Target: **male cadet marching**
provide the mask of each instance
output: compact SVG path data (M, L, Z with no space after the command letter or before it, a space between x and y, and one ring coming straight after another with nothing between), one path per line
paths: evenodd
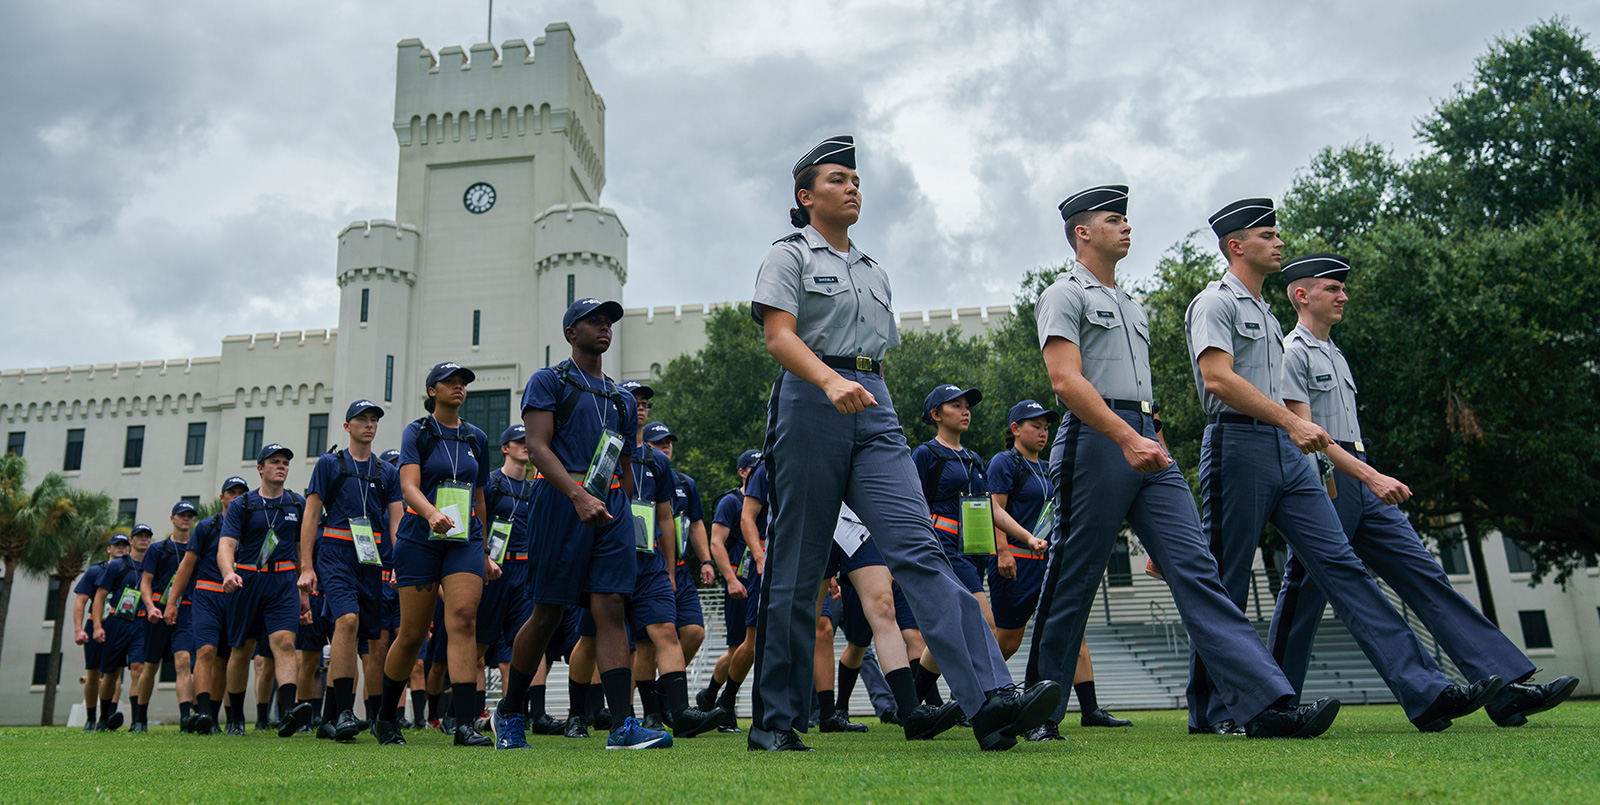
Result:
M1302 256L1282 265L1290 300L1300 321L1286 338L1282 378L1283 397L1288 410L1328 431L1331 442L1326 451L1335 468L1335 511L1356 555L1391 586L1424 623L1458 667L1472 679L1498 675L1508 683L1484 708L1499 726L1521 726L1529 716L1561 704L1576 687L1578 679L1567 675L1542 685L1531 682L1535 665L1454 587L1398 506L1411 496L1408 486L1372 467L1359 425L1356 401L1357 387L1342 351L1331 341L1330 328L1341 321L1347 298L1345 284L1351 266L1343 256L1322 253ZM1302 689L1325 598L1295 553L1290 552L1269 638L1273 653L1297 691Z
M120 544L129 548L128 552L110 561L102 573L92 606L100 618L95 621L93 639L100 644L100 719L96 731L114 730L118 723L113 694L124 667L129 668L131 685L136 689L142 664L131 662L130 658L142 652L143 626L140 620L146 615L139 593L140 563L149 545L150 529L140 524L133 529L134 537L119 533L110 538L113 546ZM139 721L139 702L136 692L128 696L133 712L130 732Z
M603 374L601 358L611 345L613 324L623 316L620 303L587 298L575 301L562 316L564 336L572 346L571 358L532 373L521 404L529 456L545 481L536 485L528 514L532 539L532 614L516 635L505 694L495 712L496 748L524 749L526 695L552 636L562 624L566 605L585 605L596 625L597 662L605 698L614 714L627 713L632 697L633 683L625 613L626 597L633 594L636 580L635 531L629 496L633 486L630 445L637 429L636 400ZM671 735L645 729L629 717L609 733L607 749L633 749L671 745Z
M1058 205L1077 261L1040 295L1037 310L1038 335L1054 392L1069 409L1052 448L1051 473L1057 480L1060 529L1051 553L1028 665L1028 679L1070 680L1101 576L1125 519L1164 570L1195 651L1208 662L1219 697L1236 723L1191 722L1191 732L1243 733L1252 737L1313 737L1327 730L1338 713L1339 701L1327 698L1306 707L1287 706L1295 691L1273 662L1253 627L1223 589L1185 478L1167 453L1153 411L1148 315L1117 283L1115 266L1131 249L1127 186L1109 184L1075 193ZM1064 715L1064 700L1051 719L1057 724Z
M221 528L227 510L233 501L248 491L248 484L241 476L231 476L223 482L220 497L223 511L196 524L192 532L182 561L172 583L173 590L185 589L192 608L190 630L195 653L194 677L196 690L195 709L189 722L179 724L184 730L198 734L210 734L220 731L217 722L226 689L226 666L231 654L227 638L228 632L227 609L229 597L224 591L223 576L217 562ZM168 624L173 625L179 613L170 609L164 614Z
M398 523L403 512L398 469L374 457L372 447L384 409L364 398L349 405L344 426L351 440L347 449L318 456L305 495L305 514L299 528L299 589L307 595L320 591L321 617L332 624L326 685L332 690L337 716L318 727L319 737L350 741L361 731L354 712L359 640L377 640L382 627L383 544L393 538L387 524Z
M294 452L274 442L263 447L257 456L261 485L230 503L221 525L216 560L228 600L228 641L233 650L228 663L228 734L244 735L243 701L257 639L269 639L277 681L278 736L289 738L311 721L316 707L310 702L297 702L299 660L294 644L304 605L296 585L297 551L305 500L284 486Z
M144 715L154 690L161 662L168 659L173 662L176 675L175 685L180 711L180 724L190 716L194 691L192 673L192 634L190 628L190 602L185 596L185 590L174 585L175 575L186 553L196 514L195 506L187 501L180 501L172 507L170 520L174 529L168 538L151 546L142 565L141 593L147 612L142 658L146 670L139 681L138 692L141 708L140 715ZM176 622L169 626L164 616L167 609L177 609Z
M74 588L75 602L73 612L75 627L75 642L84 647L85 669L83 693L86 710L85 732L96 732L98 705L100 698L100 662L102 643L93 637L102 614L94 610L94 599L97 594L101 577L108 562L100 562L88 567ZM111 561L126 554L128 546L127 541L111 542L107 549ZM119 728L123 722L121 714L116 712L106 726L111 729ZM114 706L118 691L114 681L111 696Z
M1419 730L1438 731L1480 707L1499 691L1503 679L1490 675L1468 686L1452 686L1365 570L1339 527L1338 517L1308 453L1326 450L1329 440L1325 430L1285 409L1281 392L1283 353L1281 326L1259 294L1265 277L1280 270L1282 244L1276 229L1276 213L1271 199L1251 198L1228 204L1209 219L1227 263L1227 273L1197 295L1186 313L1186 338L1198 393L1207 418L1199 469L1203 511L1202 531L1209 536L1225 590L1242 611L1251 585L1251 566L1264 525L1271 521L1281 532ZM1191 649L1191 726L1205 727L1238 715L1210 691L1219 684L1210 678L1203 656ZM1155 558L1167 579L1177 574Z

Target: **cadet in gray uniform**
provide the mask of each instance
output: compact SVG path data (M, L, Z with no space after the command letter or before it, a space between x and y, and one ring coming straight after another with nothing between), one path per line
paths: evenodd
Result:
M1131 248L1127 186L1110 184L1075 193L1059 205L1077 261L1041 294L1037 308L1038 335L1053 389L1069 410L1051 450L1051 473L1057 481L1060 528L1050 553L1026 679L1071 680L1093 601L1123 521L1128 521L1165 574L1195 651L1209 663L1220 700L1236 722L1191 722L1190 732L1245 733L1253 737L1313 737L1327 730L1339 711L1339 701L1329 698L1305 707L1287 706L1295 693L1239 607L1229 599L1202 531L1188 484L1166 449L1153 413L1148 316L1116 282L1115 267ZM1065 715L1065 700L1051 718L1057 724Z
M1356 404L1357 387L1345 357L1330 337L1331 327L1342 319L1349 262L1337 254L1310 254L1284 263L1289 298L1300 320L1286 340L1282 377L1283 396L1289 410L1327 430L1332 441L1327 450L1335 469L1335 508L1355 554L1401 596L1463 672L1474 679L1494 675L1510 681L1484 708L1500 726L1521 726L1529 715L1552 708L1568 698L1579 680L1567 675L1543 685L1530 682L1536 666L1454 587L1398 506L1412 495L1404 483L1373 469L1361 434ZM1269 638L1273 654L1298 692L1302 689L1313 643L1326 599L1294 552L1290 552Z
M1280 270L1282 242L1278 237L1273 201L1257 197L1228 204L1209 219L1228 264L1228 272L1197 295L1186 313L1186 337L1200 400L1207 415L1199 470L1203 512L1202 529L1209 536L1224 588L1242 611L1251 585L1251 567L1263 527L1269 520L1279 529L1419 730L1437 732L1494 697L1503 683L1499 677L1486 677L1469 686L1452 686L1364 569L1339 527L1337 514L1307 453L1326 450L1327 432L1285 409L1280 388L1283 353L1281 327L1259 294L1265 277ZM1209 694L1218 683L1209 678L1202 656L1192 647L1189 690L1192 727L1215 724L1232 715L1222 700ZM1176 575L1163 566L1165 577Z
M861 201L853 138L839 135L819 144L794 165L796 207L790 221L801 230L773 244L757 275L751 316L763 326L767 348L782 367L769 401L766 463L772 484L772 523L760 593L754 717L748 743L752 749L806 751L795 730L806 730L812 701L815 600L831 550L840 502L847 503L877 540L890 569L916 611L957 703L970 719L983 749L1007 750L1055 710L1061 686L1047 681L1024 691L1014 684L976 599L958 583L934 535L914 465L882 376L882 356L899 341L887 273L852 245L847 229L859 219ZM899 700L911 674L897 670L890 681Z

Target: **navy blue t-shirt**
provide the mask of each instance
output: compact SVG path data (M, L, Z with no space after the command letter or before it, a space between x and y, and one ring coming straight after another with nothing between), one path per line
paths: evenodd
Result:
M1032 533L1048 495L1052 494L1042 462L1026 460L1014 449L996 455L990 462L988 470L988 493L1008 495L1006 510L1018 524ZM1015 548L1032 554L1032 550L1008 535L1008 542ZM1050 540L1050 535L1033 534L1041 539Z
M107 591L106 604L114 610L124 588L139 589L142 576L142 560L135 560L130 554L108 562L101 576L98 587ZM141 597L134 616L142 618L147 614Z
M321 499L323 507L321 526L327 529L348 531L351 518L368 517L376 534L388 533L388 505L401 499L398 469L374 456L365 461L355 461L346 449L335 453L327 453L319 457L306 488L306 495L317 494ZM378 482L366 481L358 476L379 478ZM342 466L352 474L343 475Z
M713 516L713 524L721 524L730 530L724 544L732 567L736 570L743 557L746 547L741 530L740 522L744 495L736 489L724 495L719 501Z
M97 614L92 605L92 601L99 587L102 575L107 563L103 562L88 567L75 586L73 592L77 595L84 595L90 597L90 602L85 608L85 628L90 627L93 621L97 619Z
M636 446L631 452L634 487L630 495L631 501L654 503L672 503L675 496L674 474L669 459L659 450L647 444ZM658 539L657 552L661 552L660 539Z
M305 501L293 490L284 489L279 497L264 499L257 488L232 501L223 517L219 537L238 539L234 557L236 571L242 566L257 567L269 529L277 535L278 543L266 561L271 565L286 562L295 562L298 557L298 542ZM246 513L247 506L252 508Z
M186 552L188 543L181 543L169 538L150 546L142 563L142 571L152 574L152 596L159 603L165 603L162 597L167 586L176 572ZM181 594L175 597L182 599L181 591L177 591Z
M220 513L197 523L193 529L186 550L197 555L196 568L185 597L192 596L194 589L194 580L203 580L220 583L222 579L217 561L217 546L224 515Z
M761 510L755 518L760 542L764 546L767 540L769 501L769 486L766 465L761 463L751 474L746 481L744 497L753 498L761 504ZM736 523L734 529L742 535L740 528ZM743 505L741 500L741 511Z
M981 457L973 450L964 446L959 454L943 445L929 440L912 451L912 457L922 484L924 497L933 516L943 519L933 521L935 532L949 553L958 554L962 552L962 540L960 534L960 497L965 496L987 496L988 489ZM946 458L940 478L932 477L939 456Z
M423 463L418 446L425 424L416 422L408 424L402 435L399 466L418 465L420 469L420 490L432 501L436 500L435 493L439 484L446 482L469 484L475 489L485 489L491 469L489 461L487 438L483 431L462 419L456 428L446 428L430 417L426 421L433 429L431 452ZM432 533L421 516L405 516L397 533L398 538L415 541L427 541ZM482 539L482 531L469 523L467 538ZM418 525L407 525L414 521Z
M697 483L693 478L683 473L675 471L676 481L673 505L673 513L675 518L680 518L686 515L689 523L702 522L704 518L703 509L703 504Z
M568 420L560 431L552 435L551 450L569 472L586 473L596 451L603 428L610 428L622 436L625 446L634 444L637 427L637 403L630 393L621 389L608 379L590 376L567 360L557 365L566 367L570 384L598 391L620 393L624 411L620 421L613 401L601 395L565 386L561 380L556 367L545 367L533 373L528 380L522 402L522 411L536 410L555 411L563 398L569 394L577 394L576 403Z
M533 481L527 479L517 481L506 476L500 468L491 472L489 482L485 488L486 501L494 518L508 521L512 526L506 549L506 561L517 561L515 555L526 557L530 549L528 525L528 516L533 487Z

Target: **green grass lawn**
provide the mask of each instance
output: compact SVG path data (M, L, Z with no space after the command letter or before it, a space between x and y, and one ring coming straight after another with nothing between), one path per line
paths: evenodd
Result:
M810 735L814 753L773 755L746 752L744 735L705 735L659 751L605 752L603 736L582 741L536 736L531 752L456 749L439 733L407 733L408 747L381 748L366 734L355 745L331 745L304 735L285 740L263 731L242 738L188 736L163 726L145 735L89 734L70 729L0 728L0 800L7 802L103 801L116 803L257 801L428 802L533 800L689 803L702 801L859 803L1016 801L1237 802L1600 802L1600 702L1580 700L1541 715L1521 729L1500 729L1479 712L1441 734L1418 734L1396 706L1346 707L1328 735L1308 742L1186 735L1184 714L1174 711L1132 713L1133 729L1087 730L1068 723L1068 744L1022 744L1008 753L981 753L968 730L953 730L932 743L907 744L898 730L867 719L873 730L865 735Z

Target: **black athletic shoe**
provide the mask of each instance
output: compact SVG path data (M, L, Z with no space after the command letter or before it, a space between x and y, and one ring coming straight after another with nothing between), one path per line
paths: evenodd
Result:
M139 721L131 723L129 730L130 734L139 733L147 733L147 726L145 722Z
M794 730L783 730L772 732L760 729L752 728L747 739L747 747L749 751L764 751L779 752L788 751L809 752L814 750L804 744Z
M1312 704L1296 706L1274 705L1244 724L1245 734L1251 738L1314 738L1326 732L1336 718L1340 708L1339 699L1325 697Z
M556 720L546 712L535 718L528 719L526 730L529 734L550 736L554 735L558 736L564 734L565 726L562 722Z
M1031 742L1067 741L1068 739L1060 734L1056 722L1047 721L1024 735L1025 739Z
M390 745L397 746L406 744L397 721L387 721L379 719L373 722L373 732L375 737L380 745Z
M1580 681L1574 676L1566 675L1544 684L1509 683L1491 700L1485 706L1486 711L1495 724L1504 727L1517 727L1527 723L1527 716L1546 711L1560 704L1568 698Z
M666 731L666 726L660 715L656 713L648 713L640 721L641 725L646 729L654 731Z
M1216 724L1198 727L1192 726L1187 727L1189 734L1234 735L1245 735L1245 731L1232 719L1224 719Z
M335 741L350 741L355 739L364 729L361 723L350 710L343 710L331 724L325 723L322 728L330 728Z
M280 738L286 738L291 737L298 732L306 731L312 719L316 714L316 706L310 702L300 702L285 714L277 729L277 733Z
M124 714L119 711L112 714L106 723L108 731L117 731L124 723Z
M1080 721L1081 726L1088 727L1130 727L1133 722L1125 719L1117 718L1105 710L1097 708L1088 712L1081 714Z
M926 704L919 705L902 723L907 740L929 740L957 725L961 712L957 704L952 701L937 707Z
M573 715L567 720L563 734L566 738L586 738L590 737L585 724L585 720L583 716Z
M482 734L471 724L461 724L454 730L454 745L460 747L486 747L493 748L494 740Z
M717 728L729 719L727 712L718 706L709 711L703 711L697 708L692 707L686 709L673 719L672 730L674 737L684 739L694 737Z
M601 708L593 718L590 724L598 730L608 731L613 727L611 715L609 708Z
M820 722L819 730L824 733L835 733L839 732L852 733L863 733L868 731L867 725L851 722L846 715L837 711L833 717Z
M1465 716L1482 707L1496 696L1504 685L1501 677L1492 675L1469 685L1453 685L1445 689L1436 700L1422 715L1411 721L1421 732L1439 732L1451 727L1453 719Z
M1061 685L1046 679L1024 689L1016 684L993 690L972 720L974 734L982 749L989 751L1004 751L1016 746L1016 737L1033 729L1046 721L1059 703L1061 695Z
M245 735L246 730L244 721L231 721L227 724L226 735L241 737Z

